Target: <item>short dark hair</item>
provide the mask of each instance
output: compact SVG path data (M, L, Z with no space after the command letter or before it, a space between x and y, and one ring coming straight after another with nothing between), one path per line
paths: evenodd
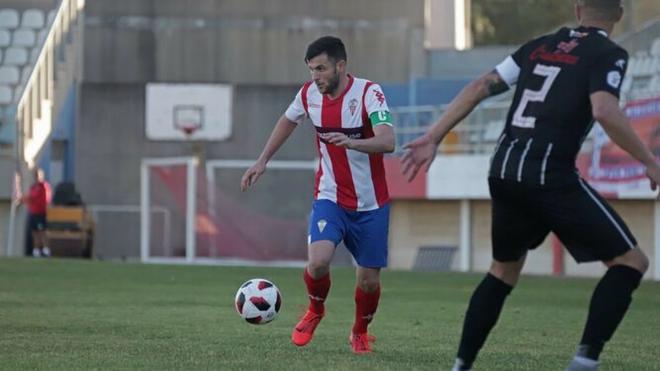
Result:
M344 44L339 38L332 36L324 36L309 44L305 57L305 62L306 62L324 53L326 53L328 57L332 59L336 62L342 60L347 61L347 56Z

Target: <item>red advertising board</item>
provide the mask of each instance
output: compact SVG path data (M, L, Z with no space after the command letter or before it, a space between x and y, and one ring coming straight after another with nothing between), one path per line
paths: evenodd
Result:
M577 165L582 177L588 181L593 187L606 196L614 198L625 197L653 197L649 189L649 182L645 175L645 167L610 140L600 126L596 126L592 135L591 144L584 147L577 160ZM660 96L656 98L630 102L625 106L624 111L629 118L633 129L656 156L656 158L660 158Z

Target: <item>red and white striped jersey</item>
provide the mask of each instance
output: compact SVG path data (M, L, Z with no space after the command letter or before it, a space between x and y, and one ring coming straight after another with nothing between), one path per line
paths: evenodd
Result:
M386 181L382 154L369 154L330 144L323 139L325 134L331 132L341 132L354 139L374 137L373 126L383 124L392 125L390 115L385 97L379 85L367 80L349 76L349 82L343 93L335 99L320 93L316 85L311 81L304 84L284 115L293 122L302 123L305 117L309 117L316 129L320 163L316 175L315 198L330 200L349 210L365 211L377 209L389 201L389 195Z

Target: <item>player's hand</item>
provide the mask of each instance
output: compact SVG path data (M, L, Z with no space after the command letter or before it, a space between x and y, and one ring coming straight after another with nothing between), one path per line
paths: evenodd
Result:
M326 133L323 137L326 141L334 145L347 148L348 149L352 148L351 147L352 140L346 135L342 133L334 132L330 133Z
M263 174L266 169L266 164L262 162L258 161L247 170L244 174L241 180L241 191L246 191L250 187L255 184L258 178Z
M647 167L646 174L650 181L652 190L655 191L658 189L658 184L660 184L660 164L657 163L652 166ZM660 199L660 193L657 198Z
M402 159L402 173L410 183L415 177L422 167L427 172L436 156L437 150L437 144L426 134L403 146L406 151Z

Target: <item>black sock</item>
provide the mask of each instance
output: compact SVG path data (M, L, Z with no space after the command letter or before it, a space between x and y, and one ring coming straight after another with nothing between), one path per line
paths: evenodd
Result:
M595 289L590 304L589 313L577 355L595 360L597 360L606 342L611 338L617 327L622 320L632 300L632 294L639 285L643 274L634 268L622 265L616 265L609 268Z
M484 343L489 333L497 321L505 300L514 287L512 287L489 273L482 281L473 294L468 307L464 321L463 330L457 357L462 360L465 369L469 369L476 358L477 354Z

